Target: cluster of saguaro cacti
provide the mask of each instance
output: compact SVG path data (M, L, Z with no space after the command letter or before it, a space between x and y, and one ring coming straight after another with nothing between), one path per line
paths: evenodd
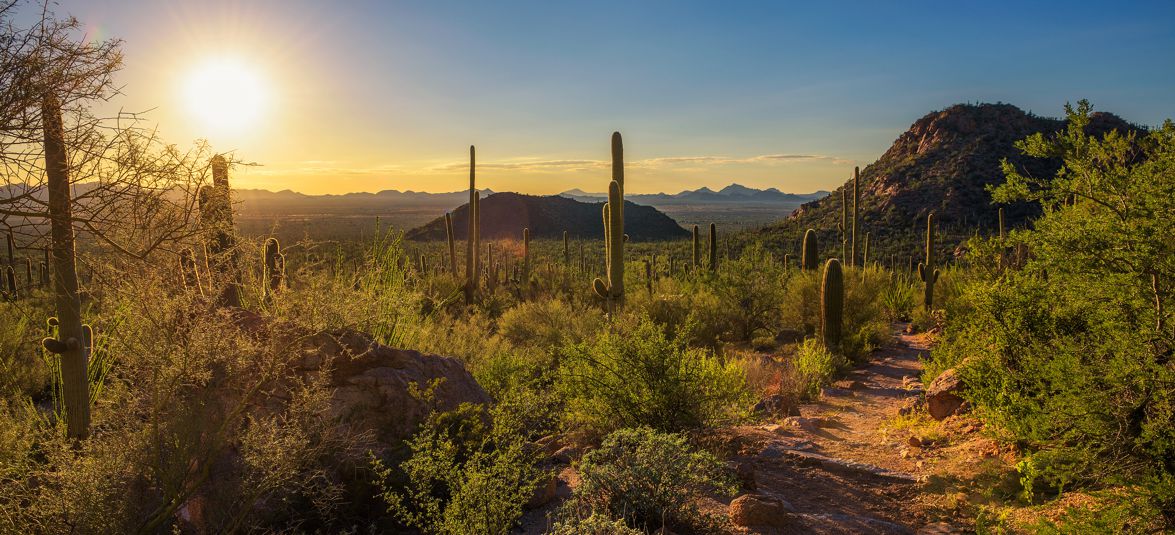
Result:
M801 252L801 269L805 271L809 271L817 269L819 261L819 248L815 229L808 229L805 233L803 237Z
M709 237L708 250L709 248L708 267L709 271L713 272L717 270L718 259L716 231L716 227L715 223L711 223L709 229Z
M927 228L925 248L925 262L919 263L917 269L919 278L924 282L924 294L923 303L926 310L931 311L933 304L933 287L939 276L939 270L935 268L935 260L934 249L935 245L934 236L934 214L930 213L927 217Z
M213 185L201 187L199 194L199 203L201 215L201 224L206 231L207 249L210 260L210 268L222 282L223 286L216 292L219 304L223 306L240 306L240 297L236 258L233 215L231 205L231 192L228 179L228 162L222 155L215 155L211 161Z
M268 238L265 243L263 249L263 259L264 263L263 282L264 300L269 301L281 289L285 276L285 257L281 250L279 241L275 238ZM421 262L425 261L421 255Z
M832 258L826 262L821 286L820 317L821 334L824 345L831 350L838 350L841 344L843 323L844 291L842 267L838 259Z
M614 132L611 141L612 163L612 179L609 185L609 197L603 208L603 217L605 236L606 280L597 277L593 283L593 288L597 295L607 300L609 304L624 304L624 244L625 240L624 227L623 187L624 179L622 138L620 132Z

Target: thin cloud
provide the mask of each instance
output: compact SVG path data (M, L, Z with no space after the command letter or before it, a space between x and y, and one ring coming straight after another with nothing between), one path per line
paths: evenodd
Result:
M625 164L631 168L652 169L664 168L686 164L719 165L752 163L781 164L809 161L826 162L837 164L846 164L852 161L832 156L808 154L769 154L740 158L709 155L661 157L630 161ZM528 172L575 171L609 168L611 161L601 160L520 160L522 161L484 162L477 163L478 169ZM468 170L468 162L453 162L427 168L426 171L442 173Z

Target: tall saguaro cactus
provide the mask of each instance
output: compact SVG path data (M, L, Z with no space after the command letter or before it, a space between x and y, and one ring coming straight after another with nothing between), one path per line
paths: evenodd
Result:
M622 139L619 132L614 132L611 139L612 159L612 179L609 185L609 199L603 209L605 236L606 269L607 281L597 277L593 282L593 288L597 295L606 299L610 304L614 303L622 305L624 300L624 249L623 184L624 180Z
M83 346L85 336L81 319L81 308L78 286L68 165L59 100L51 95L46 95L42 104L42 114L49 214L51 222L51 242L55 276L53 292L58 321L58 338L45 338L42 343L47 350L60 356L61 384L68 434L71 438L80 439L88 436L90 424L88 369L88 353Z
M801 252L801 270L808 271L817 269L819 260L819 248L815 229L809 229L804 233Z
M924 306L927 311L931 310L933 306L933 287L939 276L939 270L935 268L935 257L934 250L935 246L934 233L934 216L933 212L927 215L927 230L925 246L925 263L919 263L917 269L919 277L924 283Z
M856 265L857 251L857 239L859 224L860 194L860 188L859 167L854 167L853 180L853 209L851 225L852 238L851 251L848 265L852 267Z
M467 304L475 301L478 281L478 266L477 258L480 246L478 242L479 226L479 195L476 188L475 175L475 147L470 145L470 180L468 210L468 226L466 250L466 267L465 296Z
M214 185L201 187L200 198L201 223L205 230L212 271L222 279L223 285L219 290L219 305L224 306L240 306L240 297L236 258L233 216L232 212L227 160L222 155L215 155L211 161L211 167Z
M701 266L700 253L699 226L695 224L692 228L692 269L696 269Z
M563 233L563 261L565 270L570 270L571 260L570 250L569 235L568 231L564 230Z
M449 260L450 275L451 274L455 276L458 274L457 265L456 250L454 229L451 214L447 212L444 217L446 232L446 237Z
M841 345L843 325L844 291L842 267L840 261L834 258L826 261L821 287L820 318L821 334L824 345L830 350L838 350Z
M716 230L716 223L711 223L709 228L708 247L708 269L712 272L716 271L718 260Z

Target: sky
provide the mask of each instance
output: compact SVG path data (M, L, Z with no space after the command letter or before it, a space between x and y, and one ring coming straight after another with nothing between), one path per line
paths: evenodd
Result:
M1041 115L1061 116L1064 103L1085 99L1132 122L1154 126L1175 115L1175 2L979 2L975 1L745 2L629 1L614 2L211 0L60 0L54 11L80 19L90 39L123 39L122 94L101 109L143 111L167 140L182 145L206 138L216 150L259 165L234 170L233 187L324 193L385 190L452 191L468 188L468 146L477 145L479 187L546 195L568 190L605 191L609 180L609 138L614 129L625 136L626 192L647 193L739 184L799 193L835 188L850 176L853 166L872 163L919 117L960 102L1008 102Z

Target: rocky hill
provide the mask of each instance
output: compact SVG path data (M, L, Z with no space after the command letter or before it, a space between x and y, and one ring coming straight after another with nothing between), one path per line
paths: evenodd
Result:
M513 193L497 193L481 199L481 238L486 239L520 239L523 228L529 228L532 238L561 238L565 229L574 238L603 239L602 202L587 203L560 196L536 196ZM685 238L690 234L668 216L654 208L625 201L625 231L634 242ZM406 239L422 241L443 240L446 235L443 216L406 233ZM457 240L464 240L467 234L468 216L468 202L451 212Z
M1004 182L999 162L1004 159L1036 176L1051 176L1060 167L1060 161L1024 157L1012 144L1037 132L1051 133L1065 128L1062 120L1035 116L1009 104L960 105L927 114L915 122L877 161L861 170L861 233L870 232L874 259L882 260L892 253L900 260L918 252L925 226L926 214L936 212L943 235L940 241L943 249L950 250L975 232L994 233L998 226L998 207L992 203L986 187ZM823 250L829 251L834 243L839 251L837 228L841 215L842 186L823 198L804 204L786 219L763 229L759 234L767 242L785 250L796 251L803 229L812 228L818 230ZM1101 134L1114 129L1125 130L1138 128L1111 114L1097 112L1092 119L1090 134ZM1027 204L1005 205L1006 224L1010 227L1020 226L1039 213L1039 207ZM851 177L846 177L850 204L852 195Z

